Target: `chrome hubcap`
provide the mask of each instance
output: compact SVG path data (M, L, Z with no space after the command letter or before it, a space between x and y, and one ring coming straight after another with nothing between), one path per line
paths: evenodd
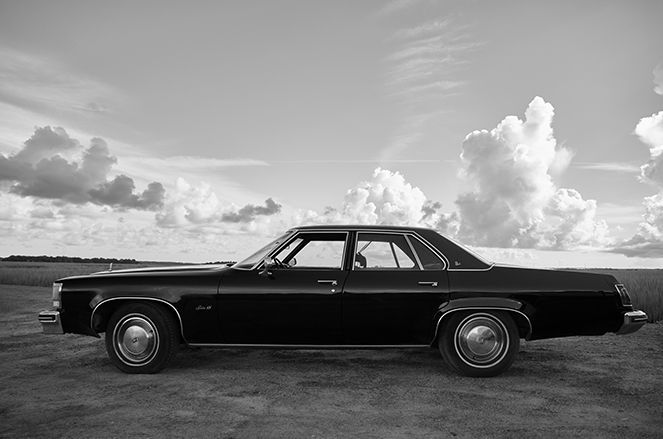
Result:
M489 367L502 359L506 353L506 347L508 343L508 335L506 330L502 323L487 315L474 315L469 317L460 324L456 332L455 341L457 351L465 362L474 366L485 367Z
M124 317L116 326L114 333L114 338L116 350L121 360L127 364L137 366L144 364L150 361L156 353L159 343L159 337L154 325L146 316L138 314L132 314Z

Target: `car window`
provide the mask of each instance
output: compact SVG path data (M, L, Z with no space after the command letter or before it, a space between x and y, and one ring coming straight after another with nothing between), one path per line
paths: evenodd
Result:
M444 263L437 255L418 239L410 235L409 239L421 263L424 270L442 270L444 267Z
M235 268L242 268L247 269L251 268L256 264L260 262L270 252L276 248L288 238L292 235L293 231L287 231L285 234L279 237L257 251L248 257L234 265Z
M404 235L396 234L359 233L355 255L354 264L354 269L401 269L406 270L419 269L418 265L410 247L409 246Z
M275 257L289 268L294 269L319 268L326 268L339 269L342 267L345 244L347 234L343 233L313 233L311 234L302 234L277 253Z

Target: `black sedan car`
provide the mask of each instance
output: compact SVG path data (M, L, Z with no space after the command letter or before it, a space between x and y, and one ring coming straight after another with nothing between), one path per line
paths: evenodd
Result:
M444 361L451 369L468 376L494 376L508 369L518 354L520 339L530 340L577 335L625 334L638 330L648 319L644 312L634 310L627 290L613 276L579 272L520 268L489 263L456 243L430 229L386 226L312 226L293 228L247 258L231 266L212 265L109 271L57 280L53 286L53 309L38 314L45 333L73 333L97 336L105 332L106 349L113 364L127 373L154 373L163 369L181 344L193 346L304 348L333 348L438 347Z

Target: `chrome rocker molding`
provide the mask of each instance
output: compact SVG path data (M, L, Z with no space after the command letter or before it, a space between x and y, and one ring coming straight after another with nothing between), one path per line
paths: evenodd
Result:
M449 310L443 313L439 318L437 322L435 331L434 336L430 344L432 346L438 338L440 324L444 317L451 313L458 311L475 311L479 312L489 310L494 310L517 313L526 319L529 329L525 337L526 340L532 335L533 329L531 322L528 316L522 312L514 309L509 308L493 307L487 307L478 306L474 307L463 307Z
M94 329L93 323L93 319L96 311L101 305L109 302L115 300L128 300L132 301L141 300L154 301L162 303L167 305L174 311L177 316L179 322L180 332L182 339L187 345L188 343L185 338L183 328L183 323L180 314L176 308L169 302L165 300L156 298L142 297L129 297L123 296L121 297L115 297L103 300L96 305L93 310L91 314L90 321L90 328L96 333Z
M394 348L409 349L417 349L430 347L426 344L414 345L356 345L336 344L332 345L318 344L243 344L221 343L190 343L187 345L194 347L208 347L231 348L256 348L279 349L357 349L390 349Z

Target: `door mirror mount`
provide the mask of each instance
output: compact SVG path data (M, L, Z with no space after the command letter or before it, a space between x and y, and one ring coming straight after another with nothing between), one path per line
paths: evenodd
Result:
M263 264L262 268L259 272L259 275L264 277L273 278L273 274L271 270L275 265L275 263L273 259L269 257L265 257L263 260Z

